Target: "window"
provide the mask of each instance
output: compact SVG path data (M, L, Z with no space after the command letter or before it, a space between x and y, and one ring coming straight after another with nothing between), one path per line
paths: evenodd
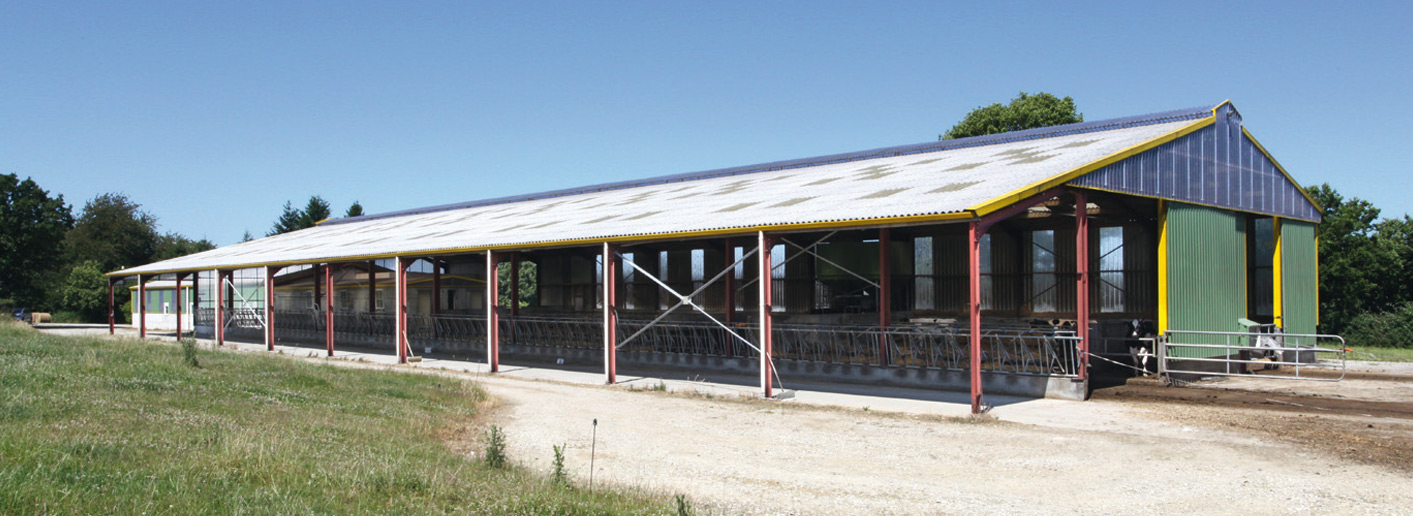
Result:
M456 290L452 289L448 289L446 292L444 307L443 308L449 311L456 310Z
M1032 312L1056 312L1058 297L1056 270L1056 259L1053 230L1044 230L1031 232L1031 247L1032 273L1030 277L1030 303Z
M381 289L376 291L375 302L375 310L380 311L384 311L384 295L385 291Z
M1125 312L1126 284L1124 234L1124 227L1104 227L1099 229L1098 284L1098 308L1100 312Z
M352 309L352 301L350 293L346 290L338 292L339 305L343 310L347 311Z
M918 310L935 310L934 293L933 239L929 237L919 237L914 239L914 261L915 291L914 308Z

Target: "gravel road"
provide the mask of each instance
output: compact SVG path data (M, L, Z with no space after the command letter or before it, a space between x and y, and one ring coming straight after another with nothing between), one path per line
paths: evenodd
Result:
M575 479L587 483L592 419L599 419L594 480L671 494L686 493L698 506L726 514L998 514L1188 513L1193 514L1408 514L1413 508L1408 471L1366 464L1244 430L1230 431L1168 417L1145 408L1112 401L1064 402L1068 418L1033 417L1020 407L1010 409L1014 419L1041 421L1032 424L993 419L916 416L775 402L695 397L689 395L489 377L482 380L501 405L492 419L507 430L512 458L536 469L549 471L553 444L568 443L567 463Z

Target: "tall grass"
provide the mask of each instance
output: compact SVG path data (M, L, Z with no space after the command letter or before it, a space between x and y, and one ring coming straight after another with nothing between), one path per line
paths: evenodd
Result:
M574 490L516 468L494 469L447 447L447 432L467 432L486 394L475 385L418 375L345 369L268 356L198 350L201 368L192 367L180 347L132 341L71 338L44 335L22 327L0 323L0 514L670 514L672 501L627 493Z

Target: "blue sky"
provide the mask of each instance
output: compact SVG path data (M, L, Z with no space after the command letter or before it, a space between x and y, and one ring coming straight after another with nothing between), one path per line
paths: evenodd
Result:
M686 2L92 2L0 1L0 172L29 176L77 206L101 192L124 192L158 218L162 229L226 244L267 231L288 199L301 206L314 193L328 199L339 214L355 199L374 212L933 140L973 108L1037 90L1074 96L1087 121L1233 101L1253 133L1302 184L1331 183L1344 194L1372 200L1387 216L1413 212L1413 185L1406 163L1413 103L1410 99L1413 9L1406 3L1282 3L1279 8L1239 2L1069 5L1065 3Z

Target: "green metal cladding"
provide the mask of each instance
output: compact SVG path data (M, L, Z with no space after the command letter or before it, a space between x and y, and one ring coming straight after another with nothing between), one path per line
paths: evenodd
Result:
M1315 333L1318 316L1317 252L1315 226L1309 223L1291 220L1283 220L1281 224L1283 319L1281 323L1287 333L1310 334Z
M1169 330L1220 331L1242 331L1236 322L1246 316L1246 227L1244 215L1235 212L1175 202L1169 202L1166 215L1168 238L1167 255ZM1175 337L1172 342L1212 344L1225 344L1226 338ZM1212 356L1224 354L1219 350L1176 349L1174 356Z

